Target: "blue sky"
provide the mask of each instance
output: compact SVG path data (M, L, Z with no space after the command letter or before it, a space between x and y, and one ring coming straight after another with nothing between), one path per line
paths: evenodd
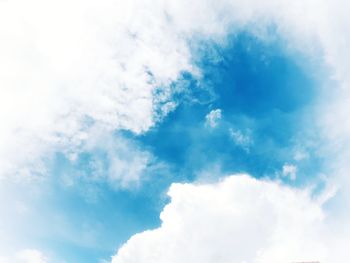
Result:
M320 259L328 263L331 254L343 255L342 249L350 236L350 229L342 230L349 217L343 208L349 205L348 159L350 146L348 64L344 50L350 40L347 35L348 19L335 4L330 9L326 1L296 5L292 3L279 4L272 1L241 3L231 0L220 3L195 1L191 4L163 2L133 1L123 4L113 0L85 4L77 0L52 4L37 0L30 4L19 1L0 3L0 54L3 59L0 66L0 102L0 194L0 263L71 263L194 262L242 262L257 263L272 259L290 262ZM303 244L297 233L307 233ZM18 11L18 5L24 5L28 11ZM246 235L241 243L234 237ZM311 256L306 250L319 252Z
M177 169L176 174L182 174L191 181L197 172L218 164L225 173L246 172L251 173L258 177L272 175L282 167L285 162L293 162L294 152L290 149L303 147L305 136L310 136L309 140L317 139L317 134L312 124L307 119L310 109L317 98L315 87L318 81L315 76L308 72L307 59L301 56L291 57L281 46L283 41L279 40L266 43L246 33L242 33L236 36L229 37L228 43L223 47L208 44L208 50L198 54L198 63L203 72L203 79L199 83L184 73L184 80L189 85L184 94L179 94L179 106L153 129L139 138L145 145L152 148L158 157L171 163ZM205 117L211 110L220 109L222 116L216 127L209 127L205 125ZM230 137L230 128L247 134L251 140L246 147L238 144ZM313 149L300 149L308 151ZM216 57L210 59L211 55Z

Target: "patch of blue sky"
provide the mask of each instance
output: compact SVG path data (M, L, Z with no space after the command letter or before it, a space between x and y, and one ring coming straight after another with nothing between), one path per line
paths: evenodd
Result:
M91 162L97 158L105 159L104 154L101 150L100 152L82 153L76 161L72 162L64 154L58 153L51 169L52 174L39 198L31 208L41 212L34 218L28 219L35 224L26 228L22 235L30 237L26 245L34 247L43 251L50 256L53 262L97 262L101 259L107 260L115 253L116 249L132 235L146 229L158 227L160 222L159 213L166 201L160 192L165 190L165 182L152 183L151 187L141 187L137 189L128 189L116 188L107 181L99 180L92 180L94 171L91 167ZM66 176L70 177L71 181L66 183Z
M194 52L197 56L197 63L203 74L203 78L199 82L187 74L183 75L189 86L188 91L178 97L179 106L152 130L137 138L140 142L162 160L166 161L172 168L176 180L193 180L203 171L219 165L222 174L242 172L247 172L257 177L274 176L280 171L285 163L299 163L298 173L316 175L322 167L321 158L313 147L313 141L318 139L317 128L312 122L312 108L318 96L317 90L319 83L307 58L299 54L291 54L284 47L280 39L267 42L245 33L241 33L230 38L224 46L209 44ZM220 110L222 116L215 127L205 125L206 115L213 110ZM306 151L308 156L307 160L295 157L298 151ZM304 180L305 176L297 179Z

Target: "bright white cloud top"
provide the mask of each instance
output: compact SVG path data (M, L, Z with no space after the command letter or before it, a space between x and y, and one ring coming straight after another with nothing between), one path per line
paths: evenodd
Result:
M161 227L134 235L114 256L112 263L151 262L245 262L250 263L318 260L323 263L342 262L345 248L349 242L350 230L347 226L350 204L350 165L350 77L350 33L349 2L344 0L288 0L206 1L134 0L127 1L111 0L74 0L50 1L0 0L0 190L0 204L8 218L0 222L0 261L9 262L15 258L27 262L51 262L37 250L11 246L23 237L18 233L13 236L6 223L21 224L21 215L32 212L30 204L23 205L24 201L30 202L46 191L45 179L54 177L50 172L50 165L58 153L75 162L81 153L94 153L91 168L93 182L106 183L114 189L129 189L142 183L149 167L156 169L164 164L148 148L144 148L121 132L128 132L134 135L144 135L160 123L177 107L176 94L188 92L184 72L188 73L198 82L204 81L201 69L196 63L197 54L192 53L198 46L209 41L223 47L227 44L227 38L240 32L248 32L264 42L271 41L270 30L284 41L286 52L302 54L326 67L323 85L318 88L319 98L312 109L312 120L320 133L319 151L327 158L325 184L341 186L336 194L328 194L327 190L291 188L275 182L253 179L247 176L232 176L214 184L173 184L169 192L172 199L161 214L162 223ZM233 141L248 153L253 142L248 131L230 128L229 132ZM224 120L225 111L215 108L203 117L207 128L217 128ZM293 181L305 175L300 173L298 164L285 162L281 174ZM295 155L295 163L311 159L310 153L302 151ZM75 184L72 174L65 174L63 182L67 188ZM221 60L217 54L210 54L214 59ZM96 152L101 153L108 168ZM6 200L15 200L13 205ZM84 176L75 171L79 178Z
M216 262L248 262L252 263L273 262L341 262L344 255L335 254L333 239L328 239L326 217L322 209L322 204L318 198L311 196L310 190L300 190L287 187L274 182L257 180L245 175L235 175L213 184L173 184L169 191L171 202L166 206L161 214L162 224L160 228L143 232L134 236L121 248L113 259L112 263L161 262L176 263L181 262L207 263Z

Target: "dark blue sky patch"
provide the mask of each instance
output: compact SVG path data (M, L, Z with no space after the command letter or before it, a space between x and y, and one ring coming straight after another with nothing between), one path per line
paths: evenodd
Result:
M311 132L309 139L304 136L305 130L314 129L314 125L306 120L312 115L308 113L316 95L317 80L307 70L308 60L304 57L291 55L281 48L281 40L266 43L246 33L242 33L229 39L224 47L213 44L207 49L196 50L196 64L202 69L203 77L200 81L193 79L187 74L183 77L189 85L188 90L178 98L179 106L154 128L137 139L156 156L169 164L173 171L175 180L193 180L199 172L214 165L219 165L223 173L246 172L258 177L274 175L282 167L285 162L293 162L293 153L291 149L305 139L312 140L314 136ZM213 109L221 109L222 117L217 126L213 128L205 124L205 116Z
M208 83L218 97L216 101L216 106L223 109L228 113L241 113L257 118L268 114L273 111L278 110L285 112L292 112L309 103L315 95L315 80L311 78L311 73L306 72L306 68L301 67L302 63L309 64L301 55L297 58L291 57L280 47L281 41L265 43L253 36L242 33L228 41L228 45L223 48L217 47L213 49L221 58L213 62L209 60L199 60L198 63L204 72L204 83Z

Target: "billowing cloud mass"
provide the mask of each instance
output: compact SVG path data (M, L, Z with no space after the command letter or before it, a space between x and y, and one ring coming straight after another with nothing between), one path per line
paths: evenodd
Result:
M179 77L182 71L192 71L187 48L177 34L172 34L171 26L166 20L158 5L154 7L141 2L99 1L62 1L58 2L37 0L31 1L0 1L0 60L0 116L1 120L0 143L1 177L14 174L25 176L37 173L45 174L45 167L42 158L48 157L55 152L78 152L81 144L93 137L90 131L91 127L98 125L101 131L109 132L114 130L123 129L138 133L145 131L150 127L171 108L169 85Z
M333 231L331 239L328 232L327 217L322 208L325 199L320 196L312 196L310 189L302 190L283 186L275 182L254 179L246 175L233 175L216 184L173 184L168 193L171 198L170 204L166 206L161 214L162 224L158 229L146 231L134 236L121 248L113 259L112 263L160 262L177 263L183 262L204 263L219 262L223 263L240 262L259 263L270 262L321 262L325 263L336 262L342 262L345 251L340 254L335 253L334 248L345 249L345 240L339 243L340 237Z

